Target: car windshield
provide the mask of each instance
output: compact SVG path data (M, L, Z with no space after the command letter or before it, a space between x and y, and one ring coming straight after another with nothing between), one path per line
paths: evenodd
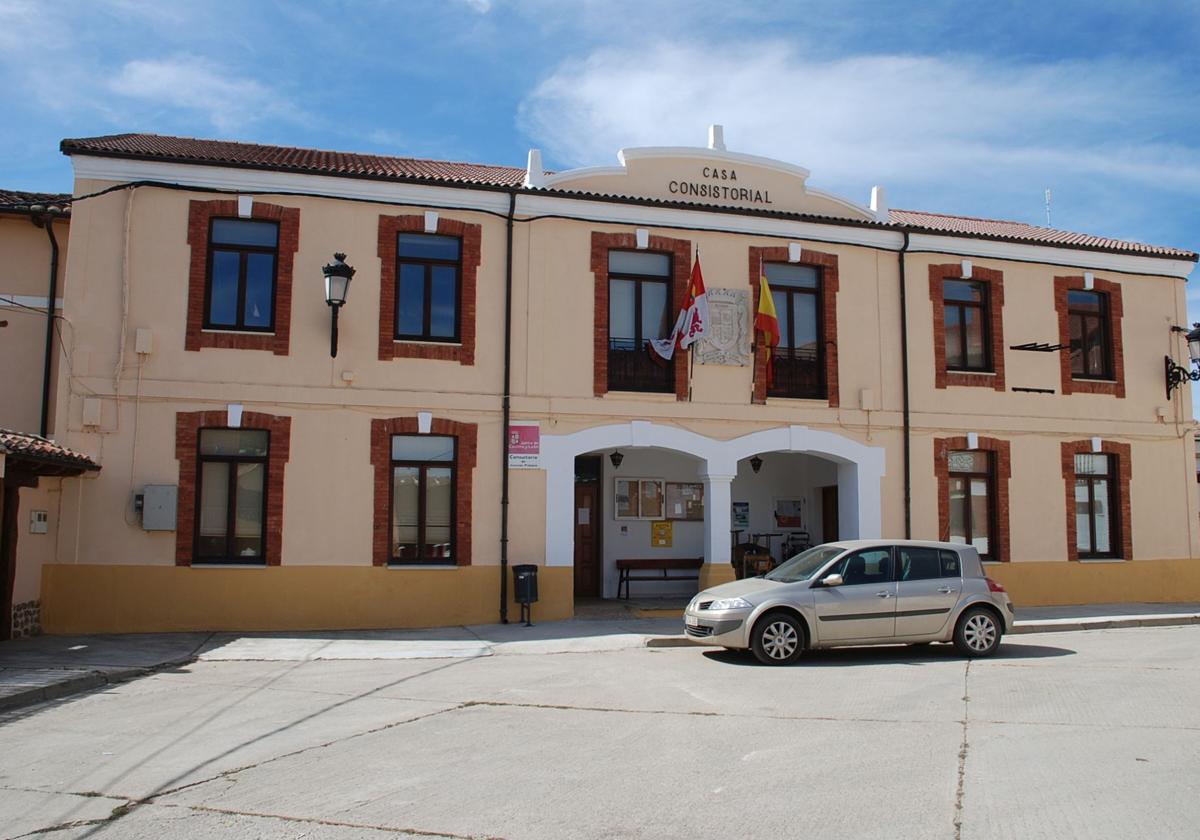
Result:
M767 579L788 583L809 580L828 562L845 551L843 547L821 545L809 549L792 557L764 576Z

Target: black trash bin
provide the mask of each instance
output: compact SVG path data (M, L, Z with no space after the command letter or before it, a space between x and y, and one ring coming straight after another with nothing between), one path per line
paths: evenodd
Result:
M519 564L512 567L514 586L514 598L521 606L521 620L525 621L525 626L531 626L531 604L538 601L538 591L537 580L538 566L530 564Z

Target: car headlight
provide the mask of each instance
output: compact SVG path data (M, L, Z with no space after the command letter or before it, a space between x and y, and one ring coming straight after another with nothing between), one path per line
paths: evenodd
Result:
M709 606L709 610L718 611L740 609L750 609L753 605L742 598L739 597L735 598L731 598L714 600Z

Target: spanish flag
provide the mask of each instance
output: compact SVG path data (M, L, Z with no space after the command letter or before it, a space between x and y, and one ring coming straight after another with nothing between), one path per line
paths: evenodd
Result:
M767 386L772 387L774 379L774 368L773 349L779 344L781 336L777 314L768 281L764 273L760 279L760 293L755 321L755 328L765 349Z

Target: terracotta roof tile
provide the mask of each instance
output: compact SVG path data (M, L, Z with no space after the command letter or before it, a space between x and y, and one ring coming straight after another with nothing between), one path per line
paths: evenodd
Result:
M0 429L0 452L11 457L15 460L25 460L40 464L88 470L99 470L100 466L87 456L64 447L52 441L34 434L5 429Z
M31 192L0 189L0 212L29 213L32 206L37 205L56 205L61 207L65 212L69 212L69 203L71 194Z

